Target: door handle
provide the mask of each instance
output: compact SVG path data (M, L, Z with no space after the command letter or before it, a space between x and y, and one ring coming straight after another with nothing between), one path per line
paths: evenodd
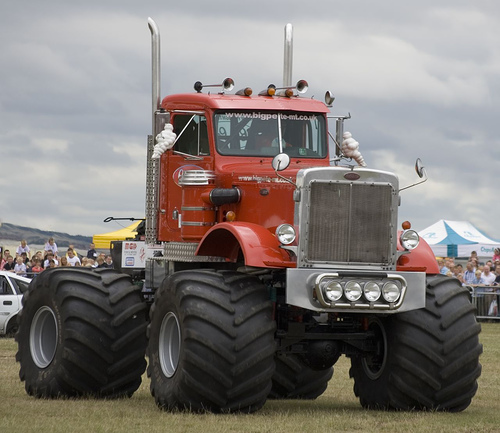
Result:
M12 301L5 301L4 300L3 305L12 305Z

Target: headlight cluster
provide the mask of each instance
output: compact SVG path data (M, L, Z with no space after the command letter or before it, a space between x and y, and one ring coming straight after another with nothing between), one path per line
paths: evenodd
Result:
M323 275L318 277L316 285L316 290L321 292L317 294L327 303L334 303L338 306L343 306L339 304L348 302L349 306L353 303L365 303L367 307L374 303L391 304L397 303L400 299L402 295L404 285L402 281L389 279L377 280L354 280L332 277Z

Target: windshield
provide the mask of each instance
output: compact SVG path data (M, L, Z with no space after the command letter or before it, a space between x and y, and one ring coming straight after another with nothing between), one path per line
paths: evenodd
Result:
M325 123L325 117L316 113L264 112L247 112L224 111L215 114L216 147L219 153L223 155L246 156L274 156L282 152L288 153L290 157L311 158L323 158L327 156L327 147Z

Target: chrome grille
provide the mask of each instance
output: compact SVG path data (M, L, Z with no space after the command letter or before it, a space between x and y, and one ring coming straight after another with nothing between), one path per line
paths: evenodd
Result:
M391 232L393 189L389 183L362 183L319 181L311 181L310 186L310 201L307 232L307 252L305 258L307 262L329 262L387 264L391 261Z

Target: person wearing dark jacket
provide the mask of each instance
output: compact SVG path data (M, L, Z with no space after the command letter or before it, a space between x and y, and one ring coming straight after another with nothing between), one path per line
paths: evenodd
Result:
M98 256L98 254L95 249L95 244L93 243L91 243L87 252L87 256L86 257L91 259L96 260Z

